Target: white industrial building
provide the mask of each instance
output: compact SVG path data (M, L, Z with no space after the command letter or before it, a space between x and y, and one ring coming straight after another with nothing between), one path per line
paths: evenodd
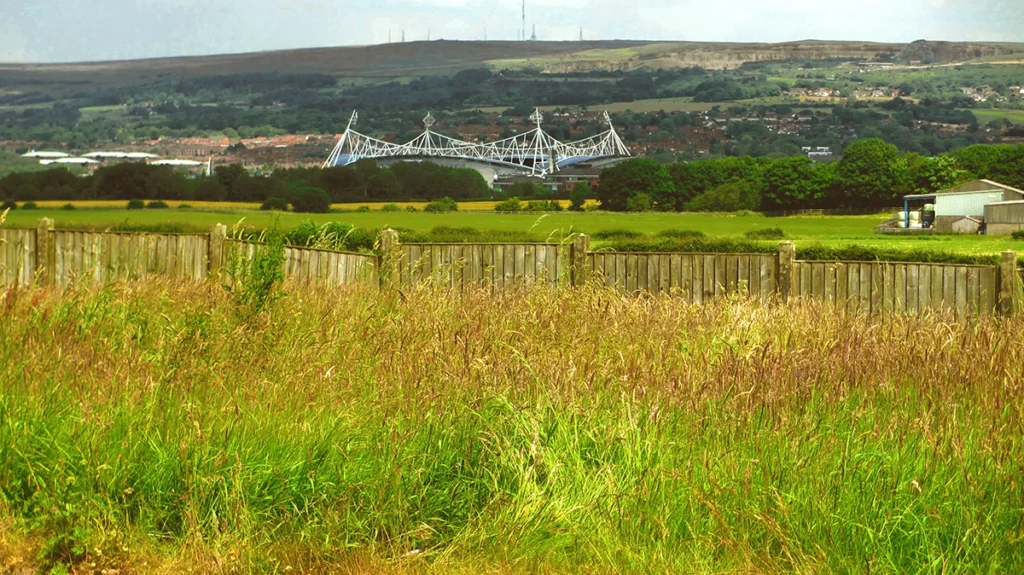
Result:
M904 215L904 226L911 227L916 219L928 224L927 217L913 218L911 203L918 209L929 204L934 206L934 229L940 231L968 233L976 232L984 225L987 229L992 222L987 221L986 212L992 213L991 208L985 209L991 205L1022 202L1024 198L1024 191L1002 184L988 180L978 180L931 194L917 194L905 196ZM990 232L1003 233L997 226Z

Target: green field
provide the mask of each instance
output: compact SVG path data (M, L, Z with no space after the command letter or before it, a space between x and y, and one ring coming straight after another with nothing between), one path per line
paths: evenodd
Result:
M1003 236L955 236L949 235L904 237L882 236L872 230L888 216L802 216L770 218L759 215L719 215L684 213L603 213L599 212L532 214L506 214L471 212L437 214L396 212L342 213L318 214L271 213L257 210L213 209L173 210L80 209L69 211L59 209L11 210L6 225L17 227L34 227L42 216L54 219L56 227L89 227L100 230L118 224L157 225L174 222L206 229L219 223L231 226L239 222L261 228L271 226L276 221L285 229L307 220L323 223L337 221L368 229L391 227L426 231L438 226L471 227L480 230L529 231L540 236L559 235L575 232L592 234L603 230L626 229L649 233L670 229L698 230L712 237L738 237L751 230L779 227L799 246L803 244L820 243L830 246L857 245L959 252L974 254L996 254L1005 250L1024 251L1024 244Z
M1024 124L1024 110L990 109L971 109L970 111L975 115L980 122L987 122L994 119L1004 118L1016 124Z

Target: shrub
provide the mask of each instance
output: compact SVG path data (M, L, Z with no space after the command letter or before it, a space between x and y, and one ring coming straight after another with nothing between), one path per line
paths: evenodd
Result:
M356 213L367 213L371 211L371 207L364 205L358 207L353 211Z
M37 204L33 201L28 201L23 204L21 208L24 210L33 210L38 208Z
M756 210L760 205L760 191L755 184L748 182L731 182L717 187L694 198L685 204L686 211L701 212L733 212L741 210Z
M418 211L416 207L412 205L409 205L405 207L405 211L413 213L418 212Z
M239 316L246 320L260 314L283 296L280 287L284 279L283 269L284 257L284 234L276 226L262 233L252 258L236 257L228 264L233 281L227 288L232 294Z
M147 206L144 201L139 199L132 199L127 202L126 209L129 210L138 210L143 209Z
M0 211L13 210L17 209L17 205L15 201L11 200L5 200L0 206Z
M1019 230L1012 232L1011 237L1015 240L1024 240L1024 230Z
M260 206L260 210L267 211L287 211L288 207L288 203L285 199L278 197L272 197L265 200Z
M643 237L643 233L636 230L628 229L614 228L612 229L600 230L592 234L592 238L601 240L614 239L637 239Z
M76 209L75 205L71 203L67 203L63 205L62 205L61 209L67 211L71 211Z
M685 239L702 238L707 236L703 232L698 230L676 229L666 229L658 232L657 235L661 237L677 239Z
M763 240L777 240L784 239L786 236L785 232L779 227L774 227L772 228L768 228L756 230L751 230L744 233L744 237L748 239Z
M524 211L553 211L557 212L563 209L560 203L556 200L529 200L524 208Z
M518 212L523 209L521 201L518 197L512 197L504 200L495 205L494 211L498 212L511 213Z
M178 205L177 209L182 210L186 210L193 209L193 205L192 207L191 205L186 203L183 203Z
M145 207L147 209L166 209L170 206L163 201L159 200L155 200L147 203Z
M458 211L458 205L451 197L445 197L438 200L430 202L424 207L424 212L434 213L438 213Z
M319 226L313 220L304 220L294 226L285 233L283 235L284 242L289 245L307 247L313 245L320 232Z
M639 212L650 211L652 207L652 199L650 195L646 193L637 193L626 199L626 211L633 212Z
M585 182L578 182L572 189L569 194L570 204L569 211L583 211L586 200L592 193L589 183L584 181Z
M331 202L330 196L323 190L319 188L309 187L304 187L298 189L293 195L290 202L295 212L306 213L326 213L330 210Z
M397 204L393 203L388 203L381 206L380 211L383 212L398 212L402 210Z

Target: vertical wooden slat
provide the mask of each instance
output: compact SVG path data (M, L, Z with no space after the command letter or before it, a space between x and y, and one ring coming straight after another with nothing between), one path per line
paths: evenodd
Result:
M980 314L980 268L967 268L967 285L968 283L967 296L968 301L967 312L971 315L976 316Z
M691 296L692 301L700 304L704 302L704 287L703 283L704 279L704 264L702 256L690 256L691 260L691 280L690 284Z
M955 309L956 283L956 271L954 266L942 266L943 277L942 298L942 304L951 311Z
M886 310L901 313L906 312L906 304L907 282L906 278L907 264L886 264L886 270L885 301L882 305Z
M957 317L965 317L968 311L968 288L969 286L967 268L964 266L956 266L954 270L955 278L955 306Z
M688 301L694 301L694 275L693 265L694 257L690 255L682 255L678 257L678 270L679 286L682 291L683 297Z
M737 291L737 287L739 275L739 265L738 256L730 255L732 254L724 256L725 264L725 272L724 293L731 294L735 293Z
M703 283L703 301L708 302L715 296L715 261L713 255L702 255L703 263L702 277Z
M660 271L661 257L658 255L649 255L647 258L647 276L646 289L652 293L660 293Z
M625 289L632 294L637 288L637 283L638 263L636 254L627 254L626 259L626 282Z
M669 291L674 292L681 292L683 285L683 273L682 269L683 261L685 256L678 254L671 254L669 257Z
M649 269L650 257L645 254L637 256L637 277L636 290L640 291L644 291L648 290L649 283Z
M847 291L847 299L846 303L848 311L855 312L859 309L860 283L860 263L850 263L847 267L848 272Z
M812 264L811 277L811 291L815 299L825 299L825 268L827 264L823 262L816 262Z
M917 315L920 310L919 300L920 286L920 266L915 264L911 265L897 264L896 265L905 269L906 282L905 297L905 302L902 310L909 314Z
M714 295L719 296L725 293L727 281L727 270L726 255L718 255L714 257Z
M992 315L995 311L998 293L997 272L996 268L992 267L985 267L980 274L979 298L981 315Z
M672 272L672 257L666 253L659 256L659 291L663 293L669 293L671 289L672 281L671 282Z
M860 285L860 303L859 308L862 313L871 313L871 307L872 275L873 264L864 263L859 267L861 268Z
M884 293L883 274L882 264L876 262L869 265L870 275L870 285L869 304L871 313L876 313L881 311L881 304Z
M937 311L942 308L943 282L943 266L939 265L932 265L930 269L931 280L930 309Z
M618 289L625 289L626 281L626 259L624 254L607 254L605 260L606 270L609 270L609 265L611 266L610 271L611 282L608 285L614 286Z
M526 247L523 245L517 245L515 248L515 253L513 278L516 283L520 283L525 274Z

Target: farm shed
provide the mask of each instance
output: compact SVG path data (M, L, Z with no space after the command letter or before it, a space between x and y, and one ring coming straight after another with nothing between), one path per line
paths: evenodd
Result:
M1024 229L1024 200L1017 200L992 203L985 206L986 235L1008 235L1015 231Z
M941 231L954 231L953 224L967 217L985 221L986 227L992 222L986 217L986 205L1008 203L1024 201L1024 191L1002 184L988 180L978 180L931 194L918 194L905 196L905 211L909 220L910 202L934 203L935 215L934 229ZM988 233L993 233L990 227Z

